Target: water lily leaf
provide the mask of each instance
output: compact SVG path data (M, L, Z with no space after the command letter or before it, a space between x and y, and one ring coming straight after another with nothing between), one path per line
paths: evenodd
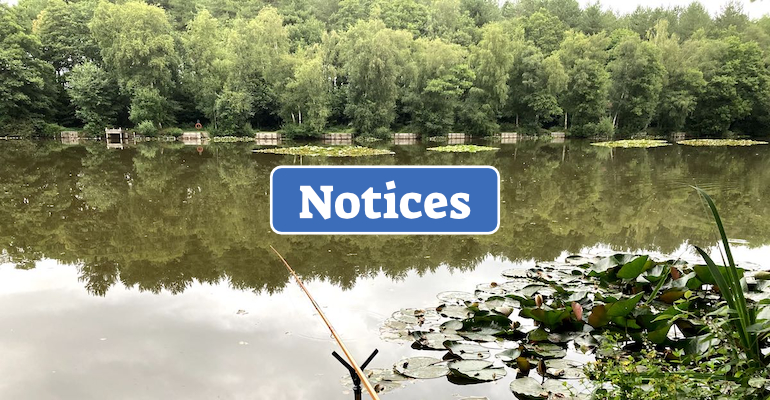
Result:
M449 305L444 305L446 306L441 306L436 309L436 312L443 317L455 319L460 320L470 318L475 314L467 307L463 306Z
M524 345L524 354L530 355L537 356L543 359L555 359L562 358L566 356L566 350L560 346L556 344L550 343L539 343L535 344L530 344Z
M463 329L463 324L461 321L455 320L451 320L443 323L439 328L440 332L454 333L459 330Z
M624 254L620 253L607 257L603 258L591 265L589 275L592 276L602 276L610 270L627 263L633 260L637 256L630 254Z
M623 300L618 300L617 302L606 305L607 312L607 316L611 318L616 317L622 317L627 315L633 311L636 306L643 297L644 293L642 292L631 298Z
M527 377L522 377L511 382L510 389L517 398L524 400L531 400L548 399L549 393L538 381L533 378Z
M629 262L623 265L617 273L617 277L630 280L635 279L643 272L653 266L654 262L650 261L648 256L640 256Z
M436 320L439 318L436 312L432 310L419 309L409 308L405 308L394 313L391 318L408 324L420 326L426 321L431 320Z
M547 341L549 333L542 328L538 328L528 333L527 336L528 341L533 342L540 342Z
M520 317L530 318L542 323L546 327L553 330L560 326L570 319L571 315L571 308L554 309L536 308L525 308L520 311Z
M464 360L479 360L488 358L490 354L488 349L475 344L464 343L456 341L446 341L442 344L451 354Z
M598 346L598 342L590 333L585 333L576 337L574 340L575 347L582 349L589 350Z
M552 343L559 343L563 344L566 343L571 342L581 334L577 332L563 332L559 333L556 332L548 334L548 341Z
M669 289L659 296L658 300L659 300L667 304L672 304L676 301L684 297L687 291L678 289Z
M430 379L442 377L449 374L449 370L444 361L431 357L413 357L398 362L394 365L394 369L400 374L411 378L420 379Z
M422 349L437 350L445 350L444 342L455 340L462 340L461 336L454 334L449 334L434 332L413 332L412 335L415 340L414 347Z
M437 297L439 300L445 304L465 305L466 302L473 302L478 300L474 295L468 292L458 291L447 291L438 294Z
M488 382L501 379L507 375L507 373L504 368L493 368L491 362L482 360L460 360L458 361L453 361L448 364L448 367L453 375L469 380L481 382Z
M610 320L609 316L607 315L607 311L605 305L596 305L592 310L590 315L588 319L588 324L595 328L601 327L607 324Z
M527 269L519 268L515 268L513 269L504 270L501 274L505 277L510 278L522 278L527 277Z
M559 379L580 379L587 378L583 370L583 364L575 361L561 359L559 360L550 360L546 362L546 376Z
M514 361L521 356L521 351L518 347L514 349L509 349L499 353L495 355L495 357L500 359L505 362L512 362Z

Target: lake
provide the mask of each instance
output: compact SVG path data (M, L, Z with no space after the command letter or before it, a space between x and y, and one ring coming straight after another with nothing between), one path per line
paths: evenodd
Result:
M195 146L156 142L109 150L102 141L72 146L50 141L0 141L0 377L0 399L352 399L341 381L346 372L329 353L338 349L318 315L268 247L276 247L299 273L360 362L376 347L381 351L370 366L384 369L406 357L426 353L379 339L382 322L400 308L436 306L436 294L448 290L472 291L477 284L500 281L503 270L561 258L573 253L606 253L612 251L645 251L685 258L695 257L690 245L713 246L717 241L710 217L691 185L706 189L716 200L739 261L767 265L770 248L770 146L712 148L675 146L649 149L606 149L570 139L564 142L529 141L500 145L500 151L474 154L433 154L422 145L392 146L393 156L334 159L252 154L253 144L221 144L206 146L200 155ZM493 165L501 174L501 229L489 236L279 236L271 232L269 221L269 176L272 168L281 165ZM514 374L498 382L465 386L452 385L445 378L411 383L383 398L449 400L468 395L513 400L508 385Z

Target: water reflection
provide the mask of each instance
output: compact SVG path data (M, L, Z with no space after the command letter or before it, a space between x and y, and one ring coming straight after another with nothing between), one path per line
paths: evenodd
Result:
M26 399L92 398L283 399L346 399L339 382L345 371L329 355L335 345L307 302L269 250L270 243L283 253L306 281L355 354L364 357L376 346L382 351L371 366L385 368L403 357L425 353L378 340L379 325L397 308L435 306L435 293L448 290L470 291L477 284L499 280L501 269L532 266L533 260L553 260L570 252L644 249L687 256L687 242L707 245L716 242L710 221L689 184L707 188L720 205L730 236L747 241L734 251L739 259L759 262L768 258L770 239L767 203L770 153L767 147L710 149L673 146L649 150L611 150L592 147L584 142L546 143L533 140L501 145L500 152L471 155L426 152L422 145L394 146L395 156L339 160L250 154L251 144L207 146L203 153L181 143L144 143L115 152L96 142L77 147L50 142L17 141L0 143L0 303L1 398ZM502 227L496 235L475 237L277 236L269 229L269 173L278 164L328 164L433 165L462 164L495 165L502 175ZM508 379L497 383L459 387L440 379L409 385L391 396L401 399L449 399L456 395L509 399Z
M233 288L272 292L288 283L286 272L276 268L268 248L270 244L292 257L299 272L308 279L321 278L348 289L360 278L381 272L392 278L403 277L408 271L431 271L442 265L463 270L475 268L489 254L515 261L525 259L551 260L563 252L605 243L617 249L650 249L666 253L677 249L684 242L708 244L714 241L711 224L690 185L698 185L709 190L721 206L730 235L757 246L769 243L768 192L770 151L765 148L691 148L679 146L649 150L610 150L592 147L581 141L556 144L527 141L502 146L499 152L470 155L426 152L422 146L394 146L395 156L337 160L251 154L244 145L215 145L201 154L178 143L145 143L116 153L96 143L67 147L56 142L5 142L0 149L0 182L3 207L0 211L0 245L8 261L23 269L33 267L36 261L47 258L78 265L81 283L93 294L103 295L117 283L150 291L180 293L195 282L213 283L226 279ZM502 174L501 230L495 235L472 237L436 236L402 237L277 236L269 230L269 172L278 164L389 164L443 165L460 164L494 165Z

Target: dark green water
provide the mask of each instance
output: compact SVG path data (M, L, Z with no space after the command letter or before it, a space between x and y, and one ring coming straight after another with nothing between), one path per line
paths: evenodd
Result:
M0 141L0 380L0 398L27 399L348 399L340 382L344 371L329 354L335 347L327 331L267 246L276 246L303 277L361 360L376 346L382 351L372 366L385 367L414 352L406 345L381 342L378 331L381 321L399 308L431 306L438 291L471 290L476 284L500 279L501 270L582 251L639 250L689 256L688 243L708 246L716 242L712 225L690 184L706 188L719 204L730 236L737 240L738 259L762 264L770 253L770 145L742 148L695 148L680 146L650 149L607 149L593 147L583 140L554 143L528 141L502 146L499 152L474 154L433 154L418 146L395 146L396 155L337 160L251 154L252 145L212 145L199 154L192 145L149 143L122 149L107 149L103 142L70 147L56 142ZM301 164L418 165L494 165L502 177L501 229L495 235L471 237L439 236L278 236L269 227L269 174L276 165ZM407 399L452 399L454 395L476 395L510 399L509 378L493 384L458 387L443 380L416 383L382 398Z

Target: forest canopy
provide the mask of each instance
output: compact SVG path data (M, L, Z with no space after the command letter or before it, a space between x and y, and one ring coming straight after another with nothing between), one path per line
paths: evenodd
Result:
M287 134L311 136L332 129L350 129L361 135L383 136L396 129L434 136L454 131L484 136L502 131L533 133L558 128L575 136L628 135L653 129L662 132L687 131L710 137L734 132L761 136L770 121L770 17L751 20L737 2L729 2L713 17L700 2L673 8L638 8L632 13L619 16L597 3L581 8L577 0L520 0L500 4L495 0L163 0L156 2L91 0L20 0L16 6L0 5L0 134L53 136L65 127L80 127L95 135L106 127L137 127L149 135L200 121L215 135L249 135L255 130L282 130Z

